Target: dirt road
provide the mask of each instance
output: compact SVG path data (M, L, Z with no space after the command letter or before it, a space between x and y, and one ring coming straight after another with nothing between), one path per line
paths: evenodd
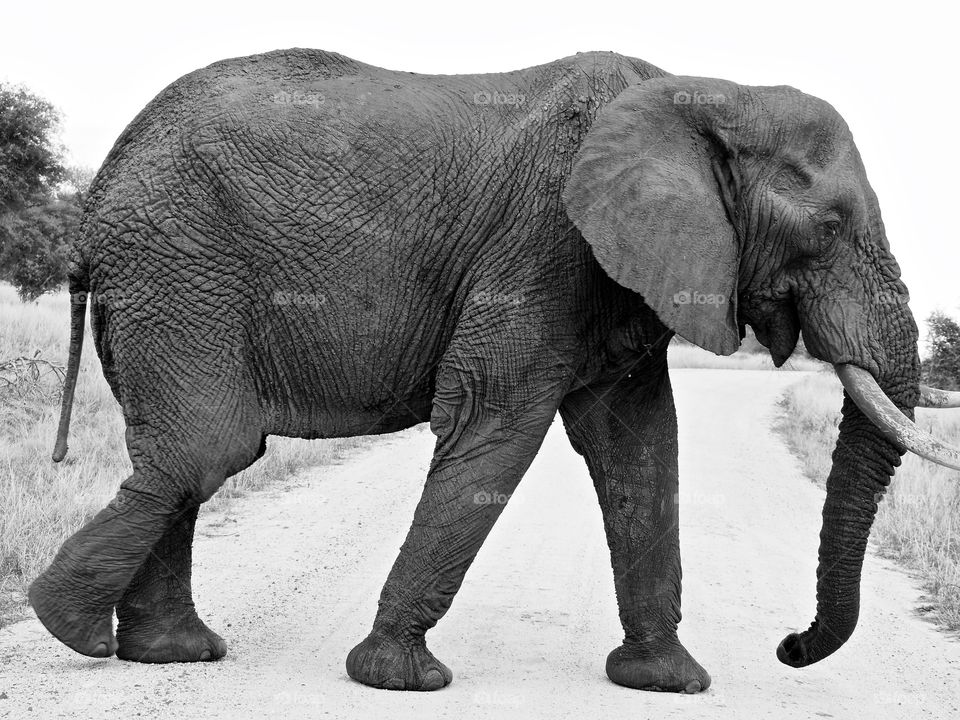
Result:
M540 454L482 550L449 614L427 638L434 653L454 670L454 684L440 692L419 694L372 690L348 680L343 666L347 653L369 630L380 589L408 527L429 461L433 438L424 426L391 436L341 465L308 473L283 488L239 501L227 516L202 515L196 550L195 589L201 616L229 642L229 656L218 663L156 666L84 658L57 644L34 618L0 630L0 717L351 717L426 718L517 717L882 718L960 717L960 646L914 613L922 594L907 576L873 554L866 561L860 626L852 639L837 655L802 671L778 663L774 649L787 631L806 627L813 615L816 555L822 492L802 476L795 461L771 430L777 396L798 374L742 371L683 370L673 372L681 426L681 498L684 587L681 639L713 676L713 688L697 697L644 693L615 686L604 677L604 656L621 641L611 573L597 504L582 460L571 451L559 422L551 431Z

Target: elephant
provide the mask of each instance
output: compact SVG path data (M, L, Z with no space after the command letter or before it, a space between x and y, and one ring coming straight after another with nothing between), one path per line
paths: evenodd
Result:
M230 477L263 456L267 435L324 438L389 433L428 421L437 443L412 524L384 585L372 629L345 659L349 677L378 689L437 690L452 682L452 672L427 649L425 635L447 611L504 504L477 502L477 497L513 493L559 412L571 445L585 460L601 508L624 637L605 662L609 679L630 688L693 693L708 689L711 677L681 643L677 420L667 365L667 346L675 334L721 356L734 353L749 326L780 367L802 337L810 354L833 365L847 389L821 523L816 618L807 630L786 636L776 655L793 668L818 662L843 646L858 622L860 570L876 505L906 450L960 468L960 455L912 423L917 404L948 405L956 399L920 386L917 330L866 172L848 126L830 104L788 86L748 86L713 78L673 75L641 60L610 52L585 52L523 70L498 74L433 75L388 71L324 50L292 49L218 62L180 78L161 92L119 136L88 192L69 275L71 342L54 461L63 460L88 307L93 339L106 379L123 412L132 471L112 500L65 543L27 593L40 622L59 640L83 655L152 663L216 660L226 655L226 642L199 619L191 594L191 546L199 507Z

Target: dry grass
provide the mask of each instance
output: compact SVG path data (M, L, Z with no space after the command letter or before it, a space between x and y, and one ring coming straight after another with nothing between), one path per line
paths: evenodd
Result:
M772 360L767 352L758 353L741 350L730 356L719 356L697 346L679 342L675 340L669 345L668 356L668 364L672 368L751 370L805 371L822 369L825 364L812 358L796 356L791 358L779 369L775 368Z
M60 384L56 369L45 363L21 362L9 367L2 362L19 357L44 359L56 366L66 363L69 331L69 299L65 293L43 296L37 303L21 304L10 286L0 283L0 519L0 625L16 617L23 609L25 587L47 564L63 541L109 501L131 469L123 441L124 426L120 409L101 374L100 365L89 336L85 343L70 434L70 450L65 461L56 465L50 460L59 412ZM370 442L367 438L307 441L287 438L270 438L266 455L252 467L229 480L206 507L222 510L232 498L285 478L306 467L334 463L352 448Z
M933 601L933 610L939 622L951 629L960 629L960 474L908 453L896 474L886 496L880 504L871 539L882 554L902 562L920 575ZM803 462L805 473L822 487L830 468L830 457L836 441L842 398L842 387L831 372L808 377L787 389L782 402L784 413L780 429L788 444ZM917 423L925 430L954 444L960 440L960 410L931 410L917 409Z

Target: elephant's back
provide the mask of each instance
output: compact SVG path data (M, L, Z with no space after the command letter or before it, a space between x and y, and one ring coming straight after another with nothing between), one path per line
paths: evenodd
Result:
M143 168L151 150L172 155L196 134L228 133L247 134L261 130L284 130L284 125L320 138L369 129L395 128L395 134L416 134L441 126L452 134L459 125L471 132L485 125L488 131L512 125L526 127L566 96L579 97L599 78L614 86L665 74L660 69L642 61L607 52L582 53L545 64L508 72L465 75L446 75L393 71L358 61L335 52L314 49L294 48L219 61L180 77L161 91L133 120L115 142L94 182L93 190L112 181L134 161Z
M426 75L385 70L322 50L293 49L221 61L180 78L159 94L122 133L91 188L81 230L81 259L124 266L127 274L134 272L144 254L182 258L186 264L198 257L236 258L238 271L270 274L278 266L307 258L315 267L352 267L375 278L386 261L407 269L434 262L439 255L455 259L446 265L461 266L518 219L552 204L547 196L564 171L559 158L571 155L584 124L571 108L579 107L597 75L605 78L604 89L661 71L613 53L589 53L514 72L478 75ZM530 145L525 137L566 137L570 152ZM433 284L458 284L458 271L429 281ZM517 188L517 178L534 179Z

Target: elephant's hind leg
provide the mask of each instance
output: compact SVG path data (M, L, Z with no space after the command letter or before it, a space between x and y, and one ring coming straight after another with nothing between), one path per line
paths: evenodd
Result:
M176 398L182 413L174 415L161 395L147 404L154 410L167 406L168 418L175 419L158 430L152 421L128 423L127 444L135 468L110 504L65 542L51 564L32 584L28 596L41 622L60 640L80 654L103 658L116 652L124 659L148 662L193 661L222 657L226 645L196 617L190 592L191 544L198 506L216 491L227 477L254 462L262 454L263 440L256 408L241 405L211 382L194 396ZM117 608L119 644L112 631L112 613Z
M206 626L198 616L193 602L191 586L193 534L199 508L195 505L185 510L160 539L127 588L116 607L118 648L117 657L134 662L158 663L215 660L223 657L228 649L224 640Z
M696 693L709 687L710 677L681 644L676 634L680 616L681 574L678 525L677 432L675 411L665 364L657 373L636 372L604 385L583 389L567 397L561 407L561 414L574 448L585 457L600 502L614 573L616 594L625 635L623 644L608 655L606 668L609 678L618 684L639 689Z
M121 490L113 500L81 529L65 542L48 568L30 586L27 597L39 620L56 638L78 653L93 657L107 657L114 654L118 646L112 627L113 610L123 591L153 545L164 532L164 524L158 519L166 514L165 507L160 500L149 497L141 498Z

